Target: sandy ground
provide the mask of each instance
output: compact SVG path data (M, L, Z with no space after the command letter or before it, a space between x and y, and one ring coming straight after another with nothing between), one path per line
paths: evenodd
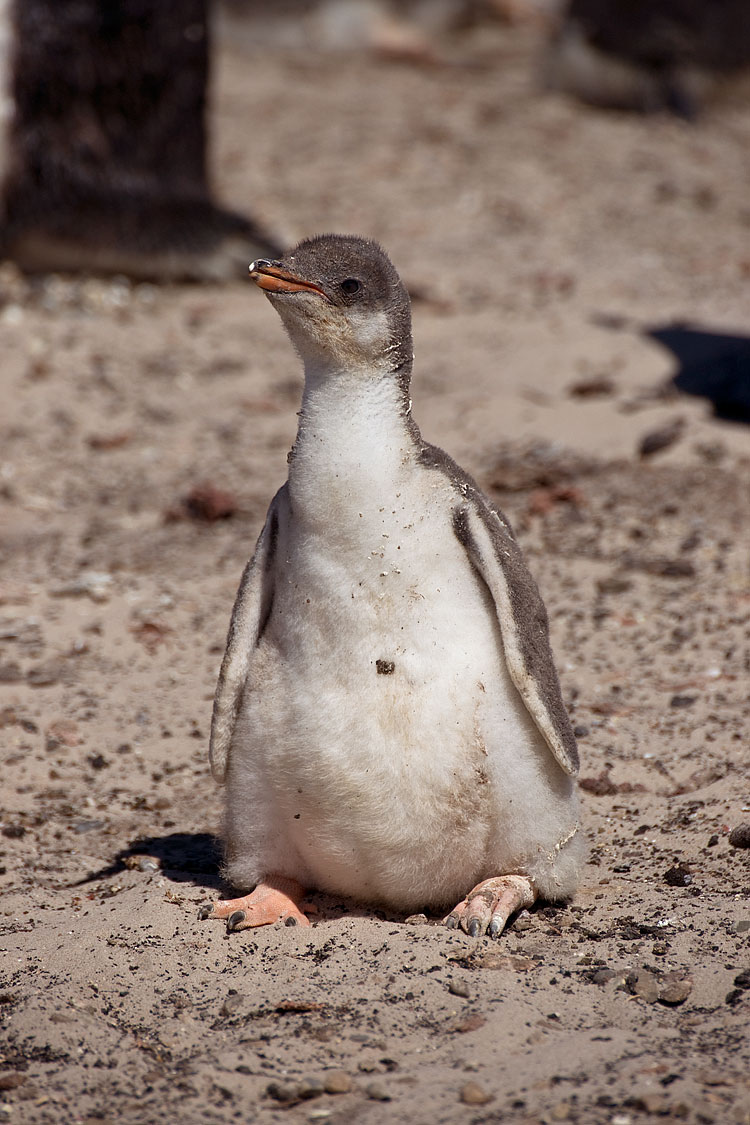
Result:
M205 761L211 699L234 592L293 439L301 376L277 318L260 294L243 284L223 289L167 288L51 278L29 286L5 266L0 274L3 406L0 421L0 721L2 748L0 1083L3 1118L11 1123L438 1122L750 1122L750 899L750 850L729 846L729 830L749 821L750 451L748 428L714 420L705 401L661 395L672 358L639 329L683 318L722 332L744 329L750 288L750 110L730 100L695 124L609 116L534 91L534 35L523 29L447 41L437 65L223 47L213 116L218 190L231 205L251 209L290 240L327 229L368 234L382 240L415 294L414 413L424 433L472 470L511 516L548 603L564 693L580 736L585 820L591 853L575 903L522 915L497 944L317 896L318 920L310 931L266 929L227 936L220 924L198 921L198 906L220 890L215 838L221 802ZM188 515L183 500L203 481L231 495L233 516L211 522ZM642 437L681 417L679 440L645 461L636 455Z

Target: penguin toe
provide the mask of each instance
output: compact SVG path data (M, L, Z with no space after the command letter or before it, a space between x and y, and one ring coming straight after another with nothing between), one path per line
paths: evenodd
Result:
M283 877L271 876L259 883L249 895L229 900L220 900L201 907L199 911L199 919L225 919L228 933L264 925L282 923L286 926L309 926L310 922L299 906L304 890L296 881Z
M518 875L504 875L485 880L472 889L466 897L444 920L446 927L453 929L461 927L470 937L477 938L485 934L494 939L502 933L510 916L519 910L532 905L538 894L529 877Z

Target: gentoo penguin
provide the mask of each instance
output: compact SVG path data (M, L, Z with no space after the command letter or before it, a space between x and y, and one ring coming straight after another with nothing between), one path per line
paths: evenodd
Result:
M75 0L0 0L0 257L11 258L27 271L85 270L159 279L222 280L243 275L249 258L281 249L254 221L220 207L212 200L206 172L206 94L209 60L208 0Z
M297 436L289 458L288 480L276 494L235 603L214 704L210 752L213 775L226 786L224 830L227 879L252 894L203 907L200 917L227 918L230 931L272 922L309 924L299 905L308 888L405 911L454 907L445 921L474 934L499 935L511 913L539 898L564 901L574 893L582 856L575 777L579 758L550 651L546 611L510 527L470 477L439 449L424 442L410 412L412 341L409 296L387 255L375 242L329 234L304 241L278 261L254 261L250 275L275 307L304 364L305 382Z

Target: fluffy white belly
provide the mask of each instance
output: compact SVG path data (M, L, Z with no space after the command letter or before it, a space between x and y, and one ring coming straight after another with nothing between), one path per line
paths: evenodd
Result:
M265 827L259 823L256 849L282 852L303 883L356 897L425 905L460 897L479 871L497 871L498 825L509 815L518 787L534 790L540 737L507 674L493 602L453 531L451 517L456 497L438 474L423 473L421 495L409 498L410 519L402 495L387 510L374 504L322 535L300 519L281 520L276 558L274 600L270 618L250 668L249 683L232 750L231 792L241 771L243 785L272 812Z

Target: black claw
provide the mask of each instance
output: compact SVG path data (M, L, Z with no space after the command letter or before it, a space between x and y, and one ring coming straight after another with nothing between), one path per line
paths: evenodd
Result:
M231 932L237 929L239 925L245 921L246 915L243 910L236 910L227 918L227 931Z
M447 917L445 924L446 928L450 929L454 929L458 928L459 920L457 915L452 914Z
M213 903L208 903L203 905L199 909L198 916L199 920L205 920L211 916L213 912Z
M292 916L288 916L285 920L285 927L292 927L297 925L297 919Z
M504 928L504 925L502 921L498 919L493 919L490 924L488 929L488 933L491 938L496 938L501 934Z
M468 935L473 938L481 936L482 930L481 921L475 917L469 921L467 929Z

